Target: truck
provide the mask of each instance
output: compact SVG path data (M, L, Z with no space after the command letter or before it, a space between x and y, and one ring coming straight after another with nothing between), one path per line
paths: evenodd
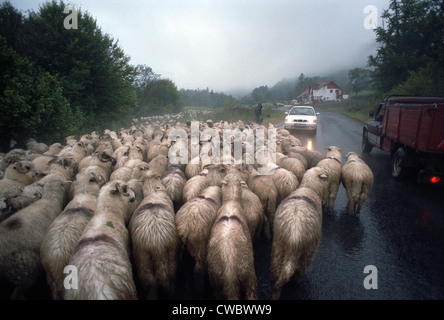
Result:
M402 179L414 173L418 182L440 185L444 185L444 97L387 95L382 100L375 111L371 111L369 115L374 119L364 123L362 137L362 153L370 153L373 148L377 148L389 152L391 161L391 175L396 179Z

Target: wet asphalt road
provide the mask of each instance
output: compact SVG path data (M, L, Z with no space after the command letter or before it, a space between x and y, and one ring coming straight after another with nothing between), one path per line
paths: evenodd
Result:
M395 181L390 176L390 159L387 153L375 149L363 158L374 172L374 183L370 196L359 215L350 217L346 206L347 202L344 187L340 187L332 216L324 214L321 242L308 273L297 282L290 282L283 290L281 299L286 300L386 300L435 300L444 299L444 196L444 190L430 186L418 185L413 181ZM305 145L310 140L314 148L324 153L326 147L333 145L342 147L343 161L347 152L352 151L360 153L362 124L339 115L321 112L318 118L318 130L316 136L294 133ZM258 283L258 299L267 300L271 298L271 285L269 274L271 243L261 241L255 245L255 264ZM197 291L191 286L192 272L192 264L186 258L180 268L175 299L183 300L194 299L212 299L211 292L196 295ZM49 289L43 280L30 294L29 299L50 299ZM13 288L0 280L1 287L0 299L8 299ZM366 289L363 282L369 275L376 276L372 285L377 285L377 289ZM373 273L363 273L367 265L374 265Z
M371 193L359 215L349 216L345 191L342 185L338 193L333 214L323 216L323 230L321 242L310 269L305 277L298 282L289 284L282 294L282 299L357 299L361 300L376 299L405 300L444 299L444 189L426 185L418 185L413 180L396 181L390 177L390 158L388 153L373 148L371 154L362 156L374 173L374 183ZM362 124L339 115L320 111L317 134L313 137L295 133L305 144L311 139L314 149L325 153L325 148L334 145L342 147L343 163L347 152L353 151L361 154L361 144ZM263 284L260 297L267 300L270 296L268 285L263 285L268 281L266 268L258 267L258 281ZM370 275L377 275L377 289L365 289L364 280ZM375 266L374 272L363 273L367 265ZM262 254L266 257L269 252L260 250L255 257L259 258Z

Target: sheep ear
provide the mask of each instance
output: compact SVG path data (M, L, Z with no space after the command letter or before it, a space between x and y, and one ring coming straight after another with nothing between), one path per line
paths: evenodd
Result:
M221 183L223 185L227 185L227 184L226 180L222 180Z
M116 190L122 194L122 195L126 197L129 196L128 189L126 184L121 185L118 183L116 183Z
M20 161L16 163L16 165L15 169L20 172L22 173L26 173L30 171L31 169L31 167L24 167L22 162Z
M324 180L328 179L328 177L325 173L321 173L319 176L320 178Z

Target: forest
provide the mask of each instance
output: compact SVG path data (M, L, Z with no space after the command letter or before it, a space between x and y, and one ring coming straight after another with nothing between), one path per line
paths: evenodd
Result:
M1 67L0 88L0 152L7 152L12 138L22 147L28 138L34 138L47 143L60 142L65 136L106 129L116 129L126 126L135 118L159 114L181 112L184 106L196 106L213 108L255 104L259 102L274 102L293 99L303 91L310 83L327 80L325 76L306 76L303 72L291 79L284 79L272 87L264 85L254 89L247 95L235 98L228 94L214 92L210 89L178 89L173 79L164 79L147 65L133 65L117 40L102 31L97 22L88 12L79 11L77 16L80 29L65 28L67 15L64 10L68 3L53 0L45 3L36 11L20 12L8 0L0 4L0 63ZM388 93L405 94L444 95L444 2L440 0L393 0L381 16L383 23L374 30L378 47L376 53L368 57L367 67L352 68L333 79L352 94L371 89L381 96Z

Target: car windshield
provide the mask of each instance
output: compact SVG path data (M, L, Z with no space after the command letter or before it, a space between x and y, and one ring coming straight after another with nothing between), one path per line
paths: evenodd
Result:
M308 107L307 108L301 107L297 107L299 108L293 108L291 109L289 114L292 115L311 115L309 116L315 115L315 113L313 109Z

